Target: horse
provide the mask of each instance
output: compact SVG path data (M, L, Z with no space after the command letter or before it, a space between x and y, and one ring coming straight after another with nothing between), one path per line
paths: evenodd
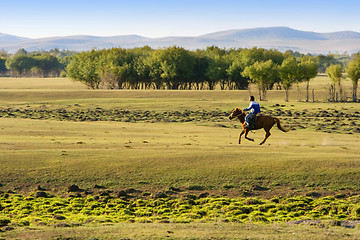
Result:
M250 141L254 141L254 139L250 138L247 137L248 134L250 130L257 130L262 128L264 129L266 133L264 138L260 145L264 144L267 139L271 134L270 135L270 130L276 122L277 124L278 129L279 129L284 132L288 132L290 130L285 129L281 126L279 118L274 117L270 116L259 116L256 118L256 122L253 129L248 129L250 128L245 127L245 115L247 114L238 108L235 108L231 113L229 116L230 121L231 120L236 117L238 118L241 123L243 129L240 134L239 137L238 142L240 145L242 136L245 132L245 138Z

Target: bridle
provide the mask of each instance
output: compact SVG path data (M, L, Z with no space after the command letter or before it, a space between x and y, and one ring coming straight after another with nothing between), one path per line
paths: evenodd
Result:
M241 116L243 114L244 114L242 111L237 108L236 109L232 111L232 112L229 116L230 119L234 119L233 118ZM237 110L239 111L235 114L237 115L234 115L236 111Z

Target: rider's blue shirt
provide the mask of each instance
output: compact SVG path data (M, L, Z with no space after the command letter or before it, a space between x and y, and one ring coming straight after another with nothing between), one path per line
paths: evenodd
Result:
M248 110L254 109L253 115L254 114L256 114L262 112L260 111L260 107L259 103L258 103L255 101L251 101L250 104L251 105L247 108L243 110L246 111L250 111Z

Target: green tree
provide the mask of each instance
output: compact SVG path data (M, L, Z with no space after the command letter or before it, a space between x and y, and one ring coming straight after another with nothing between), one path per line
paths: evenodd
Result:
M209 64L208 68L206 72L206 79L210 90L214 90L217 83L220 83L220 88L223 90L227 84L228 77L227 74L228 63L225 58L226 51L215 46L210 46L212 47L209 47L203 52L205 56L209 58Z
M6 50L2 49L0 49L0 58L8 58L10 55Z
M348 76L352 81L353 86L352 93L352 101L355 102L357 101L357 94L358 82L360 78L360 55L356 55L354 59L349 62L346 69Z
M340 98L342 98L341 80L342 76L342 68L340 64L335 64L337 65L330 65L330 66L326 68L326 72L331 80L332 82L330 90L330 95L332 103L333 102L338 101L338 99L336 96L336 84L339 86Z
M281 81L281 83L285 91L285 102L289 102L289 95L288 93L291 86L299 79L300 71L299 66L295 58L293 57L288 57L288 58L284 60L282 64L279 68L279 74Z
M318 62L319 66L319 72L321 73L325 73L327 68L331 65L339 64L339 60L338 62L333 54L323 55L319 54L321 55L316 56L316 61Z
M97 72L99 76L100 80L100 88L117 89L121 89L125 87L126 81L126 67L122 67L127 63L127 53L125 49L119 48L110 49L99 51L98 54L99 54L97 68Z
M60 57L59 61L63 68L66 68L69 63L71 62L72 58L72 56L65 56L61 58Z
M211 54L212 49L213 47L209 48L205 49L197 49L195 53L195 69L199 69L200 71L199 72L195 71L195 75L194 77L198 76L196 87L199 88L201 87L203 89L207 87L210 91L211 90L215 89L217 82L218 84L218 79L214 79L209 72L210 72L210 70L213 65L213 60Z
M307 55L300 58L300 63L299 63L301 79L302 80L306 81L306 102L310 101L309 100L309 92L310 80L316 77L318 73L318 70L319 66L315 59L311 56Z
M149 76L151 80L154 85L155 89L162 89L164 85L164 82L161 75L162 75L161 62L162 57L164 49L158 49L154 51L151 54L143 60L145 65L146 65Z
M59 62L62 66L62 68L61 66L62 70L60 74L61 77L66 77L67 75L66 69L68 65L71 61L73 56L64 56L60 58L59 57Z
M228 64L226 60L223 57L219 56L213 56L210 58L210 62L209 67L207 72L209 88L212 90L214 89L217 82L219 82L221 90L225 90L226 85L229 85L228 82L227 72Z
M183 48L174 46L161 50L157 50L153 57L152 62L152 70L149 74L156 78L160 77L166 85L168 89L177 89L181 86L184 90L187 88L194 76L194 69L195 59L194 55L190 53L191 52Z
M23 48L19 49L15 54L15 56L24 56L28 55L28 52Z
M281 65L285 57L285 55L277 50L272 49L268 50L267 49L254 47L255 48L249 49L241 49L240 53L239 54L240 59L245 69L245 67L253 65L256 62L264 62L270 60L275 64L277 65ZM279 82L279 78L275 78L268 87L269 89L273 87L274 84Z
M34 58L36 62L34 67L36 67L42 78L43 77L49 77L50 75L55 76L59 76L60 73L63 67L63 65L59 62L58 58L48 54L43 54L45 55L35 56Z
M285 55L281 52L275 49L264 50L264 58L263 56L264 61L270 60L277 65L281 65L285 58Z
M242 49L239 53L239 55L244 66L249 66L255 63L256 62L264 62L268 60L272 60L273 63L277 65L281 65L285 57L285 55L279 51L274 49L266 50L268 49L253 47L255 48L247 49Z
M252 65L246 67L243 72L243 76L248 77L252 80L251 81L258 85L260 100L261 101L266 101L266 95L267 91L270 87L275 82L278 77L278 65L274 64L272 60L268 60L264 62L256 62Z
M7 70L5 63L6 62L6 58L1 56L0 57L0 74L2 74L6 72Z
M203 50L198 50L194 53L195 57L194 74L194 76L193 83L196 90L200 90L205 88L204 87L206 82L210 82L210 80L208 77L207 72L209 68L210 64L210 60L211 61L209 57L205 55Z
M290 56L297 57L295 58L300 58L304 56L305 55L296 51L297 52L295 52L291 50L287 50L286 52L285 50L284 57L286 58Z
M141 88L146 89L147 89L151 88L153 84L152 81L150 74L150 67L147 63L147 60L150 56L153 51L153 49L148 46L144 46L146 47L138 48L134 49L136 55L133 61L133 67L138 77L138 81L141 82Z
M229 87L229 89L236 89L240 90L241 89L245 89L248 87L250 79L249 78L242 75L243 70L245 69L245 65L241 59L241 51L232 51L228 56L229 61L230 63L228 69L226 70L232 86Z
M9 56L8 51L7 53L4 49L0 49L0 74L5 74L3 73L7 72L8 69L7 69L5 64L7 59Z
M16 74L20 77L25 76L23 75L29 74L31 69L36 66L36 61L33 57L25 55L16 55L7 59L5 64L7 68Z
M71 61L68 65L66 69L69 77L75 80L82 82L93 89L99 88L101 80L98 71L99 52L94 50L88 52L82 52L74 56Z

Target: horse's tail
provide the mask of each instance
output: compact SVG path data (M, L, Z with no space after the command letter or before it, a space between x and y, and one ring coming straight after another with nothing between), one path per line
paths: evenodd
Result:
M277 124L278 129L279 129L284 132L288 132L289 130L290 129L286 129L281 126L279 118L274 118L274 120Z

